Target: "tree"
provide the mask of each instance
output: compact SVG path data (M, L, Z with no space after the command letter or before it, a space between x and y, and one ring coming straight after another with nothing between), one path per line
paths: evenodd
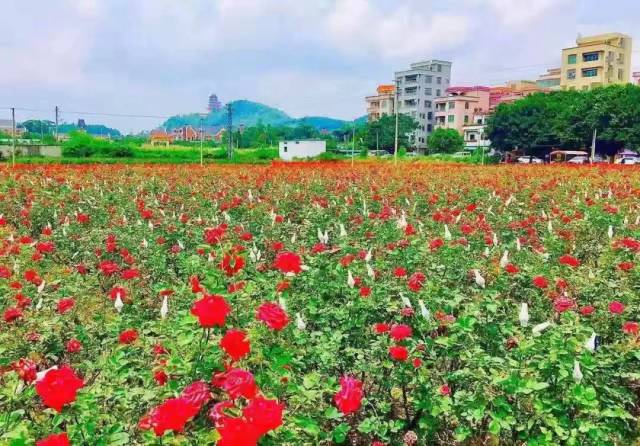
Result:
M370 149L375 149L378 147L389 151L393 149L395 145L395 115L386 115L374 121L368 122L365 127L364 139L366 146ZM418 123L410 116L398 114L398 145L406 148L409 144L409 135L418 128Z
M461 151L464 149L464 139L456 129L436 128L428 138L428 145L429 149L435 152L446 153L453 153Z

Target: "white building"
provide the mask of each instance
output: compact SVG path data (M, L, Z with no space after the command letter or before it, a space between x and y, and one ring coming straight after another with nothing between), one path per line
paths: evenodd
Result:
M426 149L428 137L433 130L435 121L433 100L444 95L445 91L450 85L452 63L448 61L434 60L429 60L412 64L409 70L395 72L395 76L398 102L397 107L398 112L412 117L418 122L419 126L410 139L410 144L419 149Z
M279 156L282 160L289 161L293 160L295 158L307 158L314 157L326 152L326 140L291 140L289 141L281 141L279 144Z
M473 123L468 124L463 127L463 134L465 146L465 150L472 151L481 148L489 149L491 142L486 136L486 132L488 113L478 112L480 113L474 114Z

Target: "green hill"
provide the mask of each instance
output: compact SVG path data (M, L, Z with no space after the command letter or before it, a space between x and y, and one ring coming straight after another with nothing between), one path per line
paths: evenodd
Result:
M305 117L297 119L291 117L283 111L260 103L246 100L238 100L231 103L234 126L244 125L246 127L254 126L260 123L273 126L295 126L303 124L309 125L319 130L335 131L350 121L318 116ZM161 126L169 130L188 125L196 128L200 126L201 114L194 113L190 114L173 116L166 120ZM204 117L204 127L218 129L227 126L227 113L226 108L219 111L211 112Z

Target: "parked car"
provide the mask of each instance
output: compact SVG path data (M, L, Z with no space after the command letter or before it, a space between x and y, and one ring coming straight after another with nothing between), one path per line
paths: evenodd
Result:
M640 158L636 157L623 157L619 159L618 164L631 165L640 164Z
M567 163L576 164L589 164L589 157L585 156L574 156L574 157L568 160Z
M417 157L421 155L416 151L412 151L414 152L408 152L404 155L407 157Z
M368 153L369 156L382 157L387 157L391 156L389 152L385 150L379 149L381 150L370 150Z
M457 152L452 155L454 157L467 157L471 155L470 152Z
M516 163L521 164L542 164L543 160L539 158L535 157L534 157L522 156L524 157L519 157L516 159Z

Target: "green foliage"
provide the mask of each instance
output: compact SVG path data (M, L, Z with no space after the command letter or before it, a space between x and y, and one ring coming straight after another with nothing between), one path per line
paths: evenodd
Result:
M113 141L95 138L87 133L78 131L75 131L70 134L69 140L63 143L63 156L68 157L93 157L91 156L122 158L134 156L135 143L124 140L118 141Z
M488 123L487 133L493 147L501 151L506 151L518 148L530 153L540 148L560 147L570 149L590 147L594 130L598 130L598 151L610 155L624 147L635 148L640 147L640 87L629 85L617 85L585 91L562 91L545 94L535 94L512 103L499 105Z
M457 130L453 129L437 128L433 132L428 139L428 146L431 151L442 153L453 153L461 151L464 149L464 140Z
M375 149L379 146L380 149L392 149L395 145L395 115L382 116L377 120L369 122L364 127L365 131L364 138L365 145L370 149ZM398 117L398 143L400 147L407 147L409 144L409 135L418 128L418 123L412 117L401 114Z

